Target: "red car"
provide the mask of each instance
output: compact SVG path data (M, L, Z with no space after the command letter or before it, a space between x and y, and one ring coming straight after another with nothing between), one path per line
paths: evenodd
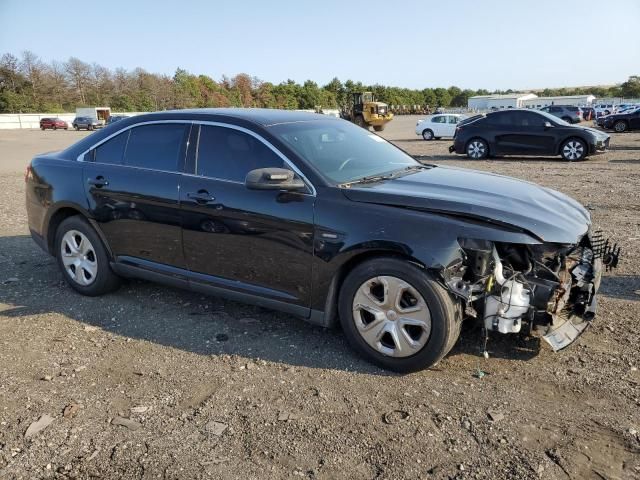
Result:
M48 128L55 130L60 129L68 130L68 126L67 122L58 118L42 118L40 121L40 127L43 131Z

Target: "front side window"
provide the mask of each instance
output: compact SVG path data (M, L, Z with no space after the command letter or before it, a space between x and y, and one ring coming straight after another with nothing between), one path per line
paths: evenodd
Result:
M420 164L404 152L382 138L348 122L339 120L320 120L316 121L299 122L275 125L270 128L271 132L289 146L293 151L331 183L340 184L354 181L366 176L379 175L395 172L411 167L419 167Z
M185 134L188 130L188 125L184 123L168 123L164 124L154 124L138 126L131 129L124 156L124 165L164 171L178 171L184 158L184 140Z
M244 182L248 172L255 169L264 168L286 168L285 162L272 150L253 136L238 130L230 128L206 125L202 125L198 143L196 165L196 173L202 176L239 182Z

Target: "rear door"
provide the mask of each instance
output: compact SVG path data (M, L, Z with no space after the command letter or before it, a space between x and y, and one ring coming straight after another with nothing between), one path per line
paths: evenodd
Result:
M126 129L85 154L84 178L90 214L95 218L115 257L122 261L155 268L161 265L184 267L182 250L179 202L179 182L185 157L186 139L192 124L183 122L165 122L140 125Z
M289 304L292 312L304 314L300 309L309 309L311 294L311 272L313 253L313 213L315 197L311 190L298 193L267 190L248 190L243 181L250 170L269 167L290 168L283 156L259 136L240 127L202 124L200 128L196 151L197 157L191 171L193 175L185 175L180 194L182 209L184 249L187 266L193 273L192 282L195 288L221 288Z

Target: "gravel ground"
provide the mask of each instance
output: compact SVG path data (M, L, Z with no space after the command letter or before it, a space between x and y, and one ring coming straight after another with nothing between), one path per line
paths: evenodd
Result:
M77 132L0 131L0 478L207 478L252 479L276 478L439 479L640 479L640 324L640 133L613 135L611 151L580 163L565 163L555 158L472 161L446 153L451 141L424 142L413 133L416 117L396 117L383 135L423 161L473 168L518 177L561 190L590 206L596 224L623 245L621 268L603 278L599 317L573 347L556 354L536 340L493 336L489 344L490 359L479 356L479 331L467 327L451 354L435 368L408 376L393 375L371 366L353 355L339 331L323 330L283 314L138 281L127 282L117 293L100 298L80 297L67 287L53 262L27 236L22 172L33 153L61 148L86 134Z

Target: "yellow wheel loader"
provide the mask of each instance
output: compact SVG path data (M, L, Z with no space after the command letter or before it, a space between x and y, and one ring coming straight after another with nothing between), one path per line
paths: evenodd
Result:
M372 92L357 92L352 94L352 103L343 116L343 118L347 119L360 126L366 129L373 127L375 131L382 131L387 123L393 119L393 114L389 112L388 104L376 101Z

